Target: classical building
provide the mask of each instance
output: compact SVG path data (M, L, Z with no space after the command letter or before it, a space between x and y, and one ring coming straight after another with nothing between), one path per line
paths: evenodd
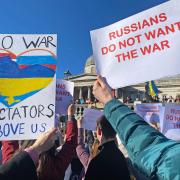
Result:
M93 100L94 98L92 94L92 90L93 84L96 79L97 76L94 62L91 55L91 57L88 58L85 65L84 72L85 73L73 76L70 76L68 79L73 82L75 83L74 96L75 99L82 99L82 97L85 101L85 99L89 99Z
M85 65L84 72L85 73L73 76L71 76L67 79L75 83L74 95L75 99L81 99L83 98L84 100L89 99L94 100L94 98L92 94L92 90L93 84L96 79L97 76L94 62L92 56L90 56L87 60ZM158 88L162 93L158 94L161 99L164 95L168 97L171 96L176 99L176 96L180 96L180 75L177 75L179 76L169 78L165 78L158 80L155 81L156 84ZM125 100L127 97L131 97L132 100L135 100L137 98L141 100L145 97L145 82L134 86L131 86L115 90L115 95L117 98Z

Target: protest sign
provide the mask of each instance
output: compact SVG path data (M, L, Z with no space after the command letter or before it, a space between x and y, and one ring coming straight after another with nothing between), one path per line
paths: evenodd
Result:
M162 133L165 134L168 130L173 129L180 129L180 105L178 104L169 103L165 104L165 107L164 118L162 122Z
M55 112L62 115L66 115L67 113L68 106L72 103L74 90L74 83L72 82L60 79L57 79L56 84L56 108Z
M162 134L163 126L164 117L165 109L165 105L161 105L163 106L160 108L160 124L159 125L160 129L159 129Z
M160 123L160 114L161 116L160 111L161 113L162 104L160 103L144 103L142 104L136 104L136 108L135 109L136 113L142 117L146 122L151 123Z
M55 99L56 77L56 49L57 39L56 35L46 34L27 35L23 34L1 34L0 37L0 104L0 140L14 140L35 139L40 134L48 130L49 128L54 126Z
M136 112L136 106L137 104L141 104L142 102L141 101L137 101L135 100L133 104L134 104L134 109Z
M169 129L165 134L165 136L169 139L170 139L180 142L180 129Z
M93 50L93 56L95 61L97 73L106 78L109 85L114 89L142 83L147 81L154 80L164 77L171 76L179 74L180 60L179 62L180 56L179 50L180 44L180 0L172 0L142 12L113 24L103 28L91 31L91 38Z
M97 119L103 115L103 111L95 109L86 108L84 109L83 118L84 116L82 127L85 129L95 131L96 129L96 123Z

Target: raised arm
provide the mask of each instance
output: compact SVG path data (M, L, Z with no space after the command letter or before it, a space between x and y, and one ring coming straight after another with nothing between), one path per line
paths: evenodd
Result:
M89 160L90 155L85 147L84 140L84 129L82 127L82 123L83 119L82 117L77 120L78 132L78 144L76 148L76 152L79 159L83 165L85 169L87 168Z
M34 144L24 151L21 152L16 155L12 158L6 163L4 165L0 166L0 179L3 180L8 180L12 179L25 180L23 179L30 180L37 180L36 166L34 165L36 164L38 159L38 155L43 152L46 151L52 147L54 143L55 137L56 129L53 128L51 129L45 133L41 134L35 142Z
M159 132L147 124L142 118L132 111L124 104L117 100L112 98L111 94L106 85L101 77L98 78L94 85L93 89L93 93L96 98L105 105L104 112L106 117L118 134L122 142L126 148L129 156L132 161L140 171L148 177L152 178L163 179L169 179L180 178L180 166L177 164L180 164L180 144L176 142L172 141L168 139L163 135Z
M66 133L66 138L65 142L60 151L57 155L55 161L56 165L56 169L58 172L58 170L62 172L62 174L63 174L72 160L75 155L76 155L77 137L77 126L76 121L74 117L75 109L75 105L73 105L71 104L68 108L68 117Z

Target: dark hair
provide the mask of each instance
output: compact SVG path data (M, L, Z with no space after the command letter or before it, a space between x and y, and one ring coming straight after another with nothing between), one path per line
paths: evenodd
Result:
M97 119L97 127L99 127L102 131L103 136L107 139L110 138L114 138L116 136L116 132L108 121L104 115L102 116L101 117Z

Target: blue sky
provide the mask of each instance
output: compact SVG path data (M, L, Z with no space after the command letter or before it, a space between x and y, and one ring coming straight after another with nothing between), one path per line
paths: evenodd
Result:
M73 75L79 74L83 72L85 63L87 58L92 54L92 50L89 31L95 29L100 28L118 21L132 15L167 1L168 0L88 0L20 0L0 0L1 7L0 10L1 23L0 27L0 33L15 33L19 34L24 33L26 34L31 33L54 33L58 34L58 62L59 66L58 73L58 77L63 77L63 74L68 68Z

